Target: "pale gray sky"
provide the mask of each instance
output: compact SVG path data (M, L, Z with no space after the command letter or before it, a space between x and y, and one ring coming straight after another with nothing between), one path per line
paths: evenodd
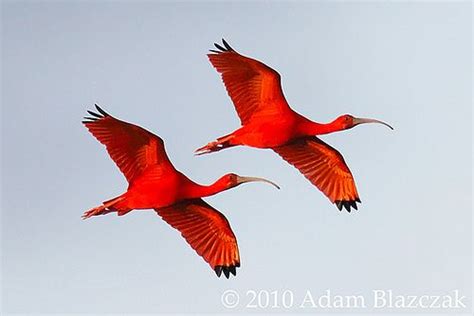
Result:
M401 294L444 294L455 289L471 298L472 200L471 2L234 2L224 3L110 2L37 2L3 1L2 14L2 311L6 313L92 313L227 312L220 302L223 290L235 289L245 303L247 290L292 290L299 301L308 289L317 294L329 289L335 293L369 295L373 289L390 289ZM282 185L280 192L267 185L249 184L205 199L227 216L238 239L243 264L234 279L220 279L182 238L151 211L133 212L121 218L111 215L84 221L79 218L84 211L126 190L125 180L101 146L79 122L91 106L97 102L113 115L144 127L160 135L175 166L197 182L209 183L227 172L266 177ZM237 147L212 155L193 157L194 149L238 127L238 119L217 73L210 65L205 54L222 36L242 54L258 58L281 73L285 96L294 109L316 121L326 122L344 113L385 120L395 127L395 131L371 124L322 138L342 153L354 175L363 202L358 213L341 212L293 168L271 151ZM232 311L254 313L242 304Z

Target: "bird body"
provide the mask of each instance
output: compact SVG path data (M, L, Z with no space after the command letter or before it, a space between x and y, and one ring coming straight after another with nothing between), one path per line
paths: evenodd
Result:
M282 146L298 138L311 136L322 135L342 130L343 123L333 122L326 124L316 123L293 111L289 111L287 115L283 115L268 117L258 117L253 119L247 124L238 129L226 136L230 140L229 145L237 146L240 145L264 149L272 148Z
M324 193L341 211L344 206L349 213L352 208L357 209L357 205L360 201L353 177L342 156L338 151L315 136L349 129L357 125L365 123L381 123L391 128L387 123L373 119L357 118L348 114L340 116L331 122L326 124L314 122L299 114L289 106L283 94L280 75L274 70L261 62L242 55L235 51L224 39L223 46L215 44L217 50L212 50L208 56L211 63L221 75L224 84L240 119L242 127L227 135L219 138L196 150L196 154L200 155L218 151L227 148L241 145L259 148L270 148L295 167L310 181Z
M88 129L106 148L111 157L125 176L129 184L127 191L119 196L104 202L100 205L84 213L83 219L115 212L121 216L135 209L153 209L170 225L180 231L182 235L190 245L215 271L219 277L222 272L228 278L230 274L236 274L236 267L240 267L240 258L236 238L225 216L205 202L201 198L213 195L246 182L259 181L270 183L278 188L275 184L265 179L252 177L243 177L232 173L226 174L210 185L200 185L191 180L173 166L166 153L163 140L159 137L140 127L114 118L96 105L98 113L88 111L91 116L86 118L83 122Z
M287 143L291 138L291 134L287 131L293 130L297 127L294 120L275 120L267 120L253 124L252 122L240 128L233 132L229 135L229 144L234 146L241 145L259 148L270 148ZM266 136L272 134L271 138Z
M156 168L150 168L130 184L125 195L127 201L126 208L131 210L136 209L146 209L166 207L188 198L188 196L181 194L182 187L188 186L190 181L183 175L178 174L177 172L169 173L164 173Z
M125 195L127 202L127 208L131 209L149 209L169 206L184 200L210 196L216 194L229 188L230 181L227 175L219 179L211 185L201 185L196 183L180 172L176 170L164 173L159 168L153 167L147 170L130 184Z

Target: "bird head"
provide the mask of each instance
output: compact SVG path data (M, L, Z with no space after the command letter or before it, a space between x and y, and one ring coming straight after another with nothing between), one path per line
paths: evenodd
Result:
M222 181L225 188L228 189L235 187L243 183L252 182L264 182L272 185L278 189L281 189L278 185L271 181L263 178L255 177L240 176L236 174L232 173L229 173L221 177L220 181Z
M368 123L375 123L382 124L393 130L393 127L392 127L388 124L382 121L374 119L366 118L358 118L353 116L349 114L345 114L338 117L335 121L335 125L339 126L341 131L342 130L350 129L358 125Z

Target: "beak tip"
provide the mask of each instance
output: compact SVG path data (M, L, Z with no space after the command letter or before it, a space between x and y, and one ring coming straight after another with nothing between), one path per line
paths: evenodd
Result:
M394 130L394 128L390 125L387 123L376 119L366 118L354 118L355 125L367 123L376 123L384 125L392 130Z

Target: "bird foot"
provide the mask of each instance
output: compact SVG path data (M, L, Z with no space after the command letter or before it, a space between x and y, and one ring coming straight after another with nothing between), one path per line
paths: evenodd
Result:
M88 211L84 212L84 213L81 218L84 220L89 218L93 216L101 215L106 213L105 211L104 213L105 207L103 206L98 206L100 207L96 207Z
M224 148L221 143L217 141L213 141L202 147L195 150L195 155L200 155L207 154L213 152L218 151Z

